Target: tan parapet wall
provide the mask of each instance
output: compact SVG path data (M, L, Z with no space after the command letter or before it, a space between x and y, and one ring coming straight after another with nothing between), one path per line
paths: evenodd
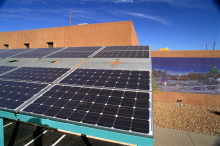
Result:
M135 30L133 24L131 27L131 45L134 45L139 44L139 41Z
M220 50L194 50L190 51L186 50L182 50L180 51L151 51L151 57L186 57L203 58L219 58L220 56Z
M177 100L182 100L182 103L185 104L202 105L211 106L215 106L219 107L220 105L220 95L204 94L189 93L175 92L169 92L163 91L157 94L155 92L153 95L153 101L162 102L178 103L177 102Z
M30 30L19 31L5 32L0 32L0 49L5 49L4 44L8 44L10 49L26 48L24 44L30 43L30 48L41 48L48 47L46 42L53 42L53 47L65 47L88 46L114 46L121 45L119 46L130 45L139 45L139 42L132 21L123 21L121 22L112 22L106 23L90 24L70 26L58 27L53 28L49 28Z

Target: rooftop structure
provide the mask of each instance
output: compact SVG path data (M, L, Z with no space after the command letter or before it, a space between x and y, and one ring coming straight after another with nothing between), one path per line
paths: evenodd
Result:
M135 45L139 45L139 43L132 21L124 21L120 22L116 22L102 23L82 25L69 26L49 28L30 30L17 31L7 32L0 32L0 49L36 48L60 47L68 47L91 46L122 46Z

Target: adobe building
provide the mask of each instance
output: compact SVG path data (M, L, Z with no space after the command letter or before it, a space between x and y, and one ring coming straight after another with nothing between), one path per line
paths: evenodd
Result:
M36 48L59 47L67 47L90 46L114 46L121 45L119 46L128 45L139 45L139 42L132 21L124 21L120 22L111 22L107 23L89 24L71 26L57 27L53 28L49 28L30 30L18 31L4 32L0 32L0 49L5 49L5 48L9 49L28 48Z

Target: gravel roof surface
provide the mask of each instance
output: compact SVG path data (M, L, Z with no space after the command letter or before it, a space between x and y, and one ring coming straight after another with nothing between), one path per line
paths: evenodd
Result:
M180 104L175 103L155 102L153 103L154 113L154 126L157 127L180 130L199 133L212 135L216 136L220 136L220 107L207 106L201 105L192 105L186 104L181 106Z

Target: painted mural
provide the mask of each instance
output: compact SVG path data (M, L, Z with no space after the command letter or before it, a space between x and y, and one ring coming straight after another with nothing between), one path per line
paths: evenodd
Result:
M161 87L162 91L177 92L197 93L204 94L211 94L220 95L220 58L170 58L156 57L152 57L152 73L158 85Z

